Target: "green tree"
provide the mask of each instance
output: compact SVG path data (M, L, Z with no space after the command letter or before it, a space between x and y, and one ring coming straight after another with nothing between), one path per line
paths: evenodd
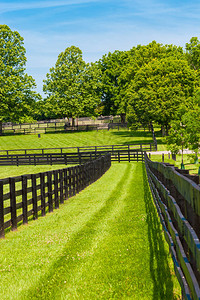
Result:
M121 114L121 120L124 121L123 117L125 113L125 108L121 105L122 103L123 91L125 87L125 83L122 78L120 79L121 74L125 65L126 65L127 53L126 51L119 51L117 50L112 53L110 52L107 54L103 55L102 59L101 59L96 63L101 71L102 75L100 79L102 83L101 90L101 97L103 108L103 115L112 115Z
M86 64L82 57L82 51L78 47L72 46L59 54L55 67L52 67L47 75L47 79L44 82L43 90L48 95L45 102L46 115L53 114L58 117L63 117L72 118L74 126L74 120L75 118L85 114L93 114L100 101L98 91L100 84L99 80L100 72L94 64Z
M186 43L186 56L191 67L196 70L199 70L200 66L200 42L197 37L193 37L190 39L190 43Z
M130 123L134 121L142 123L148 123L146 122L156 121L168 131L171 121L176 119L178 116L178 112L181 105L187 105L187 101L194 95L195 88L198 83L197 72L191 69L185 59L179 59L169 56L170 57L159 59L153 59L147 64L140 68L129 85L127 91L128 111L127 115Z
M25 67L26 61L24 44L23 39L17 31L13 31L6 25L0 25L0 135L2 132L2 122L12 121L13 122L20 122L29 121L33 119L36 101L42 97L31 89L36 87L34 79L30 76L25 73Z
M197 90L191 102L191 106L186 110L182 117L183 121L186 125L186 129L188 134L188 143L189 149L193 150L196 155L196 160L198 160L198 154L200 147L200 97L199 90Z
M169 149L172 153L173 154L177 154L181 149L182 155L182 165L181 163L182 168L184 168L183 155L183 150L188 147L189 137L187 127L187 126L183 121L183 120L177 120L172 122L171 127L169 131L169 135L166 138L168 151Z
M134 107L129 105L130 99L132 102L132 92L130 92L130 85L131 87L135 77L138 73L140 69L144 67L153 61L162 59L167 58L172 58L181 59L184 57L183 48L172 45L164 45L160 44L155 41L153 41L147 45L142 46L141 44L136 47L134 47L127 52L126 64L124 64L123 69L119 78L119 81L123 83L123 88L120 92L120 103L119 107L123 109L126 113L126 115L129 125L136 127L142 122L143 124L150 123L151 120L149 119L150 115L146 110L147 109L143 110L143 113L138 115L134 109ZM141 91L143 97L144 95L144 91ZM151 90L148 95L152 94Z

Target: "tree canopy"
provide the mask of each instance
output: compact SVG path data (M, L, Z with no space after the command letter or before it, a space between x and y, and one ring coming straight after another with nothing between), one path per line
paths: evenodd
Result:
M103 115L109 115L124 114L125 112L122 103L123 94L124 90L124 82L121 77L124 67L127 63L128 55L126 51L117 51L117 50L112 53L105 54L97 63L98 68L101 70L101 77L100 79L102 84L101 87L101 98L103 109Z
M140 124L147 124L154 121L168 130L173 122L179 121L183 115L179 112L184 110L184 114L192 123L191 115L195 115L197 120L195 112L199 111L200 103L199 99L200 43L197 37L192 37L184 49L175 45L164 45L153 41L147 45L138 45L125 52L117 50L104 55L96 63L86 63L83 59L81 50L74 46L69 47L59 54L55 66L50 68L49 73L47 73L43 88L46 97L43 101L41 96L33 90L36 86L33 78L25 73L26 59L26 53L23 39L17 31L13 31L6 25L0 25L0 124L4 121L21 122L38 118L74 118L82 116L96 116L100 114L108 115L125 114L130 126L136 127ZM193 133L194 144L198 139ZM194 124L190 129L196 128ZM187 128L191 127L187 123Z
M155 121L168 129L171 121L176 119L178 115L177 114L180 106L187 105L187 99L193 95L197 84L197 73L190 68L186 60L172 57L157 59L152 60L137 71L127 90L128 106L128 119L133 117L133 113L135 117L135 122L146 123L153 121Z
M78 47L72 46L59 54L55 67L52 67L47 75L47 79L44 82L43 90L49 96L45 99L46 115L53 112L57 117L70 117L73 119L79 116L93 114L95 109L100 102L99 92L98 91L100 83L99 81L100 71L96 68L95 64L86 64L82 57L82 51Z
M17 31L13 31L6 25L0 25L0 124L7 121L18 122L23 122L27 120L32 120L35 108L36 100L40 99L40 95L31 89L36 87L34 79L30 76L25 73L25 67L26 61L24 44L23 39ZM0 125L0 132L2 127Z

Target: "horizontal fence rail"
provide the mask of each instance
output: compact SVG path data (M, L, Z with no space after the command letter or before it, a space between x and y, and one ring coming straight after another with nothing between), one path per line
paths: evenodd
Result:
M110 152L105 150L103 151L89 152L67 153L54 153L32 154L16 154L0 155L0 166L11 165L50 165L61 164L70 165L81 164L91 160L95 159L101 155L105 155L107 153L111 153L111 161L115 161L119 162L126 161L132 162L133 161L143 161L144 153L143 151L133 150L117 150Z
M71 152L75 153L84 152L109 152L114 154L116 152L124 150L133 150L150 151L154 151L155 149L154 143L134 143L136 144L115 145L107 145L97 146L77 147L72 147L52 148L43 148L23 149L2 150L0 150L0 155L23 154L36 154L63 153L67 153Z
M29 218L37 219L39 211L43 217L47 211L51 212L55 207L55 209L59 208L59 204L63 203L65 200L74 195L99 178L111 167L111 155L107 154L94 160L92 160L80 165L63 169L28 175L24 175L0 180L0 237L5 237L5 230L9 228L15 230L20 222L27 223Z
M172 165L150 161L145 153L145 163L149 182L152 193L164 230L166 239L169 244L174 262L175 270L182 289L184 298L187 299L200 299L200 290L199 286L200 280L200 187L192 180L181 174L182 170L179 170Z

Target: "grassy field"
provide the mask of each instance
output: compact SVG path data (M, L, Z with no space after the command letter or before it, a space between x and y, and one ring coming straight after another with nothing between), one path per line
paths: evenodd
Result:
M173 271L173 266L156 211L151 198L143 163L122 163L112 165L111 169L99 180L76 196L71 198L57 210L43 218L42 217L26 226L20 226L16 232L7 233L5 239L0 241L0 270L1 274L0 299L118 299L142 299L163 300L180 299L180 288Z
M136 132L132 132L127 130L109 130L111 131L104 130L99 131L79 132L64 133L48 134L41 134L41 138L38 138L38 135L23 135L1 136L0 139L0 150L21 149L49 148L70 147L86 146L101 145L124 144L139 143L148 142L152 142L152 133L142 130ZM0 166L0 178L4 178L8 177L41 172L60 168L65 167L60 165L58 166L21 166L17 167L13 166Z
M53 170L60 169L68 167L68 164L67 166L65 165L39 165L37 166L32 165L28 166L0 166L0 177L1 179L9 177L13 177L28 174L34 174Z
M191 155L185 154L184 154L183 158L185 169L189 170L190 172L188 173L193 174L198 174L199 164L200 163L194 164L194 158L191 157ZM176 156L176 161L172 160L171 155L169 159L168 154L164 154L164 162L170 163L174 165L176 167L181 168L182 156L181 154L177 155ZM162 155L160 154L158 155L151 155L151 160L154 161L162 162Z
M0 150L38 148L53 148L68 147L87 146L102 145L123 144L140 143L149 142L153 142L151 132L140 130L134 132L126 130L109 130L111 131L103 130L98 131L78 132L63 133L49 134L41 134L41 138L38 138L38 135L23 135L1 136L0 139Z

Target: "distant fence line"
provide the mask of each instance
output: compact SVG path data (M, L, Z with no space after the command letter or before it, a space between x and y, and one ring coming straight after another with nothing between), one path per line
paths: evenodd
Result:
M64 121L48 122L41 122L43 123L37 122L38 123L13 124L3 125L2 130L2 135L17 134L30 134L51 133L60 132L81 131L89 131L105 129L108 130L113 129L126 128L128 127L127 123L107 123L103 120L96 123L91 121L91 124L84 124L83 120L81 125L81 123L73 126L67 121L62 120Z
M107 151L103 152L90 152L68 153L63 153L29 154L16 154L0 155L0 166L17 165L15 166L24 165L60 165L58 164L72 165L85 163L86 161L96 159L100 155L105 155L106 153L110 153L112 162L115 161L120 162L125 161L134 162L143 161L144 156L144 152L139 150L119 150L111 153Z
M166 239L169 244L177 277L182 288L182 292L185 299L200 299L200 290L199 286L200 280L200 186L194 182L198 182L197 176L189 175L186 170L180 170L169 164L154 162L149 160L145 153L145 162L149 184L163 227Z
M43 217L47 211L51 212L55 207L55 209L59 208L59 204L63 203L65 200L74 195L99 178L111 167L111 155L107 154L99 157L95 160L91 160L83 164L76 166L63 169L35 174L18 176L0 180L0 237L4 237L6 228L10 228L13 230L17 229L17 225L21 222L25 224L28 223L28 218L32 216L33 219L37 219L39 211Z
M5 156L17 154L47 154L54 153L52 154L61 153L74 153L87 152L106 153L108 152L114 155L120 151L138 150L143 151L154 151L155 147L154 143L134 143L136 144L115 145L90 146L80 147L71 147L51 148L43 148L23 149L2 150L0 150L0 157Z
M59 124L59 123L64 125L65 124L72 124L72 120L71 118L67 119L63 118L64 119L54 119L37 121L33 123L22 123L4 122L2 123L3 128L10 128L21 127L19 128L28 127L36 126L40 126L44 124L49 124L49 125L46 126L50 126L50 124ZM86 125L90 123L95 124L101 124L107 122L113 122L113 119L118 120L120 119L120 116L115 116L109 115L111 116L100 116L95 119L93 119L90 117L86 117L74 118L76 124L78 122L79 125Z
M52 133L82 131L92 131L96 130L96 131L104 129L104 130L117 129L123 128L128 128L128 123L117 123L101 121L101 123L84 124L84 122L82 122L83 124L74 125L74 126L70 125L69 122L65 121L58 121L54 122L50 121L52 122L48 122L40 123L41 122L33 123L15 124L3 125L2 130L2 135L6 135L21 134L25 135L28 134L38 134L45 133L43 134Z

